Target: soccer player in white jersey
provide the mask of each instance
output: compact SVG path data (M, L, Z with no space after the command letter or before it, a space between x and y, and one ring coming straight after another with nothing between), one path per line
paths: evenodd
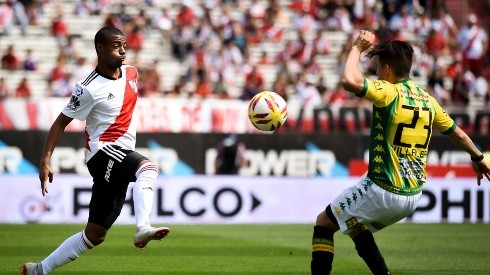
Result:
M48 182L53 182L53 173L50 164L50 158L67 125L74 119L86 120L86 159L88 170L93 178L93 182L88 221L84 229L68 238L40 263L25 263L21 268L22 274L48 274L56 268L75 260L84 252L102 243L107 233L121 212L129 183L135 182L133 194L137 230L134 239L134 246L143 249L150 240L160 240L169 234L169 229L165 227L155 228L150 225L150 213L152 208L154 195L154 186L158 173L157 166L144 156L135 152L136 120L132 119L138 95L137 84L138 73L135 67L123 64L125 58L126 38L119 29L112 27L104 27L96 33L94 40L98 61L97 68L84 79L78 81L69 102L52 125L46 139L40 165L39 177L43 197L48 191Z
M452 142L471 156L472 166L477 176L478 186L484 176L490 181L490 166L468 136L454 122L433 97L416 85L409 77L413 55L413 49L408 42L392 40L375 45L367 54L368 58L376 57L378 80L371 80L364 77L359 68L360 54L373 46L374 35L367 31L361 31L348 56L342 78L343 87L357 96L366 98L373 103L373 112L370 136L369 164L367 175L356 184L346 189L336 198L318 215L313 233L311 270L312 274L330 274L334 255L334 233L340 229L342 233L351 237L359 256L363 259L373 274L391 274L376 244L372 233L397 222L411 214L416 208L422 192L422 187L426 180L425 168L429 143L433 127L449 137Z

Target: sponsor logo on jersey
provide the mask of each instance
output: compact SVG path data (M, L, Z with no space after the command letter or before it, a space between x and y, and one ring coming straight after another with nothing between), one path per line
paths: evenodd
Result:
M108 95L107 100L113 99L115 97L112 93L108 93L110 94Z
M80 96L83 94L83 88L79 87L77 87L74 93L75 95L79 97Z
M70 99L70 101L67 106L70 109L74 111L76 111L79 106L80 108L80 102L78 97L74 95L72 95Z

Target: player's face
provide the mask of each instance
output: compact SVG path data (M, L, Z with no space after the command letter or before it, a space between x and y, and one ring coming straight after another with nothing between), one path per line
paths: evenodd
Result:
M114 68L119 68L123 63L125 59L126 40L124 36L120 35L112 35L111 40L104 45L104 61L107 66Z

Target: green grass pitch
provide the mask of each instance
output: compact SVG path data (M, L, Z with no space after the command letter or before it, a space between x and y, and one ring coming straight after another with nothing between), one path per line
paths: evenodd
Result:
M150 242L145 250L140 250L133 247L132 238L134 231L133 226L116 225L110 230L105 242L100 246L85 253L76 261L56 270L53 274L309 274L312 225L292 224L289 225L170 225L172 232L168 237L160 242ZM391 226L375 234L376 239L385 259L393 274L490 274L490 224L415 224L404 223ZM19 274L19 268L24 261L40 261L61 243L65 238L82 229L84 225L48 225L44 224L10 225L2 224L0 228L0 274ZM332 274L369 274L369 270L358 256L349 237L336 233L335 238L335 246L336 250Z

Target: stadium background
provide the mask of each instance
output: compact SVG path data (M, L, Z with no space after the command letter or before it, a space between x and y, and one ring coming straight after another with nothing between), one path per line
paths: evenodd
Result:
M91 187L83 161L83 122L75 122L69 127L53 157L53 166L57 174L48 197L42 198L38 189L37 165L46 133L53 120L67 101L74 80L94 67L93 35L109 19L128 33L137 32L127 54L127 63L137 66L141 72L140 87L142 94L137 118L141 123L137 147L158 163L161 174L158 184L158 201L154 213L157 223L312 223L317 212L345 186L354 183L365 170L370 112L369 106L363 100L352 97L338 87L339 73L351 42L360 28L370 28L384 39L397 38L413 41L417 53L412 77L440 100L459 125L468 131L482 151L488 154L490 145L489 131L488 52L482 58L484 66L481 72L472 72L462 66L462 52L457 43L457 34L448 33L432 47L426 42L440 9L445 8L459 31L470 13L476 13L480 27L487 28L488 1L273 1L164 1L126 1L124 6L118 1L49 1L0 2L0 51L4 56L11 45L19 63L9 68L2 66L0 74L4 86L0 85L0 182L7 191L0 194L0 223L47 222L83 223L86 218L87 188ZM456 148L445 138L436 134L431 142L429 156L429 180L418 212L409 220L417 222L490 222L490 189L486 182L479 188L474 182L468 156ZM275 90L287 99L290 113L287 125L274 135L258 133L248 122L246 110L248 98L259 90ZM235 177L215 176L213 164L217 145L228 133L235 133L246 146L248 163ZM405 8L414 24L403 28L394 18ZM119 222L132 223L131 207L127 207ZM368 61L363 61L363 68L368 74L373 72ZM25 78L30 88L16 89ZM16 13L18 7L25 8L25 16ZM26 57L29 49L33 59Z

